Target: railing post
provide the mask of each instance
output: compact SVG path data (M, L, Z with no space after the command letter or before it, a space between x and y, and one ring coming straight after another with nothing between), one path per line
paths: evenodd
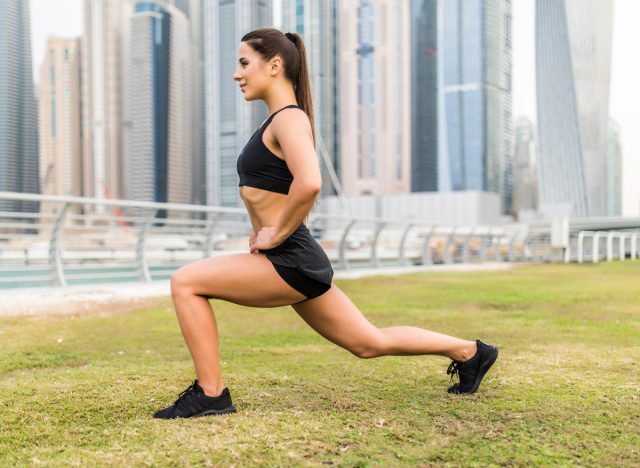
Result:
M570 262L571 248L571 233L569 233L568 238L568 242L566 247L564 250L564 263L568 263Z
M372 247L371 252L372 253L371 264L375 267L380 267L381 263L378 257L377 250L378 242L381 231L386 226L387 222L378 222L376 228L374 235Z
M430 242L431 235L433 234L437 226L432 226L426 235L425 240L423 245L422 260L422 265L432 265L433 261L431 253Z
M466 263L470 263L469 254L469 249L470 251L469 245L472 238L475 230L475 226L472 226L469 233L467 234L466 239L463 246L463 262Z
M510 262L516 261L515 260L515 251L514 246L518 233L519 232L515 231L511 237L508 242L508 257Z
M49 261L52 280L54 286L66 286L67 284L64 273L61 254L61 231L65 216L71 204L70 202L66 202L63 206L57 218L51 234L51 238L49 244Z
M146 243L148 228L157 214L158 209L151 209L140 230L136 247L136 262L138 277L139 281L151 282L151 278L148 266L146 251Z
M592 262L594 263L598 263L599 261L599 240L602 235L602 233L600 232L596 232L594 236L594 240L592 258Z
M215 213L215 216L211 220L210 224L207 231L207 234L203 251L203 258L207 258L211 256L214 250L214 240L213 242L214 231L219 221L224 215L223 213Z
M532 262L535 262L536 260L540 260L541 256L538 256L538 247L536 243L536 239L532 236L530 236L528 241L529 243L531 255Z
M498 262L502 261L502 257L500 252L501 240L504 234L504 233L503 229L501 234L495 236L496 242L496 244L494 256L495 261Z
M339 246L339 260L340 264L343 269L349 269L350 267L346 254L346 242L348 234L352 227L357 221L353 218L346 227L341 239Z
M404 230L401 239L399 249L399 262L401 266L405 266L409 264L405 257L405 245L406 239L408 235L409 230L414 226L410 222Z
M448 234L446 243L445 244L444 255L444 259L446 264L450 264L453 263L453 257L450 251L451 244L453 243L453 239L454 239L457 226L455 226L451 228L451 232Z
M622 232L621 231L619 238L619 257L621 261L625 261L625 247L626 243L625 239L626 237L626 233Z
M631 260L635 260L637 256L638 251L637 250L637 245L638 233L639 232L635 231L631 233Z
M488 246L488 239L490 239L491 233L491 228L489 228L489 231L481 237L480 258L483 264L486 260L487 255L486 251Z
M583 263L584 241L585 236L586 236L591 233L589 232L591 231L581 231L578 233L577 258L578 263Z
M613 238L614 234L617 234L613 231L609 231L607 234L607 261L611 263L613 256Z

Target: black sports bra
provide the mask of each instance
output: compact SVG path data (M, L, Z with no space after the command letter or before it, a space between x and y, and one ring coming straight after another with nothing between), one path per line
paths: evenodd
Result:
M297 105L291 104L280 109L275 112L256 130L239 155L237 162L237 171L240 178L239 187L244 185L279 193L288 194L289 188L293 180L293 177L287 166L285 161L269 150L263 143L262 138L264 131L276 114L282 110L291 107L298 107Z

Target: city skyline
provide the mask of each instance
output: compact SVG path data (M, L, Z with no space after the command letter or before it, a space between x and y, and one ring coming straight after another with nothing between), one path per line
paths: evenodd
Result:
M623 216L640 216L640 184L634 183L640 170L640 110L632 104L640 102L640 91L635 89L635 84L640 78L640 68L631 61L623 59L630 54L634 42L633 37L640 34L635 30L634 19L640 17L640 4L627 0L616 0L614 7L614 24L610 116L620 123L623 160ZM535 105L535 86L533 69L535 57L533 50L533 14L534 0L518 0L513 6L514 26L514 72L513 117L526 116L535 123L537 119ZM50 33L68 38L82 34L82 0L61 0L53 4L44 0L31 0L32 26L32 38L34 62L33 66L36 71L42 60L47 37ZM280 22L278 18L274 18L274 27L278 27Z

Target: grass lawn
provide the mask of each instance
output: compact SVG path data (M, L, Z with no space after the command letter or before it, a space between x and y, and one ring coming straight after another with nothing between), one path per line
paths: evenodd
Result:
M0 466L136 465L227 466L334 464L353 466L532 464L640 466L640 261L589 265L527 265L504 271L463 273L423 273L335 281L376 326L413 325L470 339L479 338L499 346L502 354L474 396L447 395L449 360L438 356L394 356L362 361L316 334L289 307L257 309L211 300L218 318L224 377L238 410L237 414L181 420L152 420L152 412L171 403L196 375L169 298L159 307L110 314L108 310L92 315L0 318Z

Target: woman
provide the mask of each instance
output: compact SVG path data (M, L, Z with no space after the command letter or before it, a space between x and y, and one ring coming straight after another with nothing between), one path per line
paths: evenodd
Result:
M251 137L238 158L240 194L248 211L253 228L249 238L250 253L219 256L198 261L178 269L171 277L171 291L181 329L194 363L197 377L172 405L154 414L156 418L192 417L236 411L221 374L216 319L208 299L215 298L246 306L275 307L290 305L309 325L326 338L361 358L370 358L388 355L441 355L453 359L446 374L458 374L460 382L447 389L451 393L475 393L484 375L497 358L498 349L479 340L469 341L413 327L403 326L378 328L371 324L343 292L332 282L333 272L329 260L304 223L320 191L321 177L315 149L315 130L305 49L301 36L269 28L249 32L241 40L238 65L233 77L247 101L262 99L268 107L270 116Z

